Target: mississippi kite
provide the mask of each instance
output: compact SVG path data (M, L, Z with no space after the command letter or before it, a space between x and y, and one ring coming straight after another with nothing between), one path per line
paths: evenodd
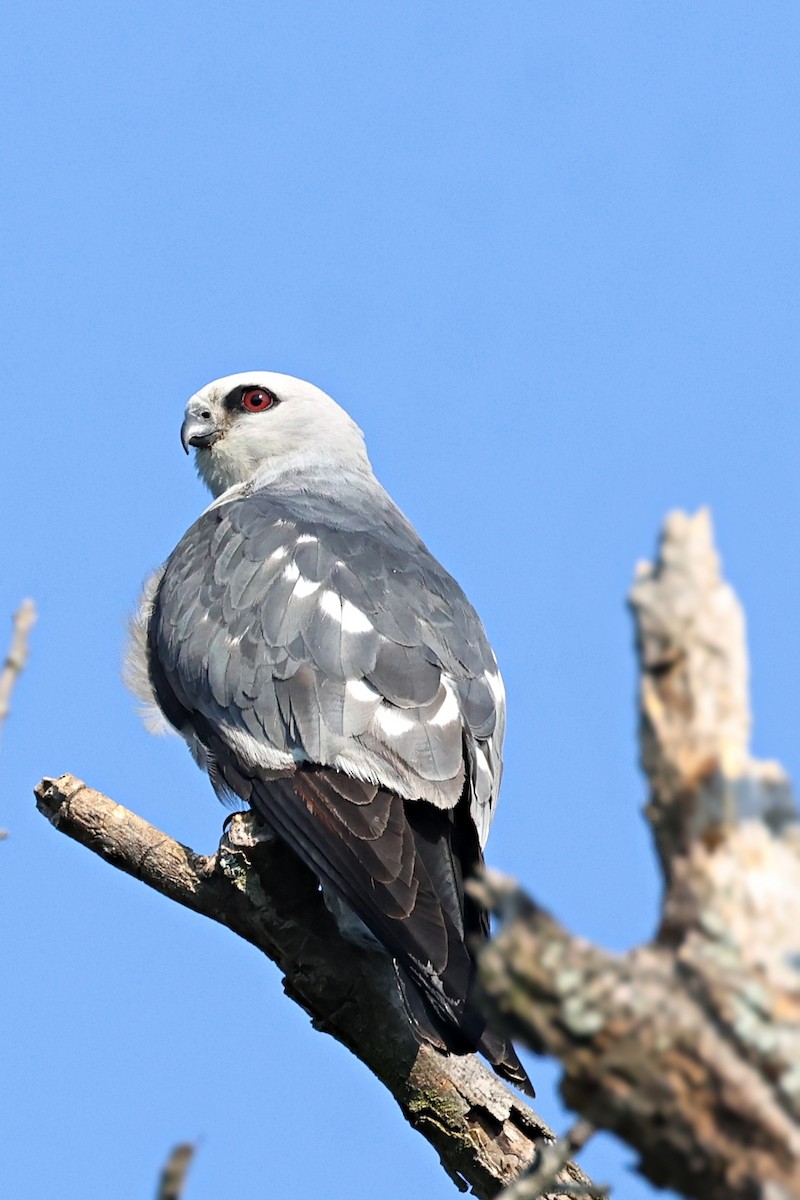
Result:
M506 1036L488 1026L474 998L474 961L468 944L488 936L488 918L464 891L463 880L480 862L500 783L505 708L502 682L481 622L458 585L434 558L374 476L359 427L330 397L309 383L277 373L255 372L217 379L187 403L181 435L185 450L195 449L197 470L215 497L146 587L133 630L128 678L154 715L182 735L220 797L238 796L318 875L329 904L350 933L376 939L392 956L408 1014L417 1036L453 1053L481 1050L500 1074L530 1092L530 1083Z

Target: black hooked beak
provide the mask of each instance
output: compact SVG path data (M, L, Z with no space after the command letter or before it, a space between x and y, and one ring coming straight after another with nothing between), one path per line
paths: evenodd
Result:
M181 444L188 455L190 447L202 449L210 448L222 435L222 431L214 422L210 413L200 412L202 413L188 413L185 418L181 427Z

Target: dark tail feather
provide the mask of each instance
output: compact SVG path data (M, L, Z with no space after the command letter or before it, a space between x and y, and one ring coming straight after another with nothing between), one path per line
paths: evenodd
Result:
M462 1031L453 1014L447 1014L437 1009L404 967L394 958L393 963L400 993L407 1015L418 1040L427 1042L444 1053L466 1054L474 1051L477 1045L478 1037L469 1037Z
M462 1021L456 1024L453 1018L448 1021L434 1008L428 998L401 965L394 959L394 966L401 996L410 1022L417 1038L432 1045L443 1053L465 1054L477 1051L487 1059L498 1076L515 1086L531 1098L535 1097L534 1088L509 1039L503 1034L486 1026L484 1018L473 1005L469 1005Z
M416 1036L445 1052L460 1054L481 1051L501 1076L533 1095L529 1081L506 1037L487 1027L485 1016L473 997L475 965L470 942L488 937L488 917L463 891L463 872L482 860L476 834L465 800L456 811L438 809L423 801L407 802L397 794L326 768L305 766L293 776L267 782L253 779L249 800L254 809L335 894L357 914L392 957L405 1007Z
M510 1041L505 1035L487 1027L478 1047L479 1052L485 1056L491 1064L497 1075L514 1085L531 1098L535 1098L535 1090Z

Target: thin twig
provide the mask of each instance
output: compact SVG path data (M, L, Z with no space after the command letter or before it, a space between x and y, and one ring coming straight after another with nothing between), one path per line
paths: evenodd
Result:
M606 1198L609 1190L606 1186L560 1182L558 1178L570 1158L580 1151L595 1132L595 1128L590 1122L580 1119L563 1138L548 1144L539 1143L536 1156L529 1170L524 1173L501 1193L497 1200L537 1200L557 1190L559 1195Z
M26 663L28 654L28 638L37 616L35 606L32 600L26 599L21 604L13 619L13 630L10 646L0 674L0 734L10 710L10 702L14 686ZM0 828L0 840L4 840L8 835L5 829Z
M0 676L0 731L9 713L11 698L14 686L26 663L28 655L28 641L30 632L36 620L36 609L32 600L27 599L22 602L13 619L13 630L11 642Z
M156 1200L180 1200L184 1188L189 1167L196 1151L196 1145L192 1143L181 1143L173 1149L162 1171Z

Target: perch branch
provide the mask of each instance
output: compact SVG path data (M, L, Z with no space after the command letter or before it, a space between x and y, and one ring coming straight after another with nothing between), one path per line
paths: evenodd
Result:
M267 954L284 971L284 990L308 1012L315 1027L328 1032L358 1056L392 1092L407 1120L436 1148L444 1167L463 1190L469 1185L479 1197L493 1197L533 1161L539 1144L554 1140L545 1124L474 1056L445 1056L415 1042L399 1000L391 966L384 953L356 946L342 938L323 901L316 880L280 842L270 837L249 813L234 815L215 855L205 858L168 837L133 813L69 775L41 781L36 790L38 808L57 829L167 897L222 924ZM573 1163L566 1163L558 1178L568 1185L590 1185L587 1178Z
M640 665L640 734L642 763L651 788L647 811L661 862L665 888L661 924L652 943L616 956L573 936L511 882L489 874L478 886L504 923L481 957L481 976L490 1000L516 1037L541 1052L557 1056L563 1065L562 1092L568 1104L596 1126L614 1131L638 1151L641 1171L655 1183L701 1200L766 1200L800 1198L800 836L788 778L777 764L751 758L747 660L743 613L734 592L722 579L707 512L691 518L676 512L665 523L657 563L640 565L631 596Z

